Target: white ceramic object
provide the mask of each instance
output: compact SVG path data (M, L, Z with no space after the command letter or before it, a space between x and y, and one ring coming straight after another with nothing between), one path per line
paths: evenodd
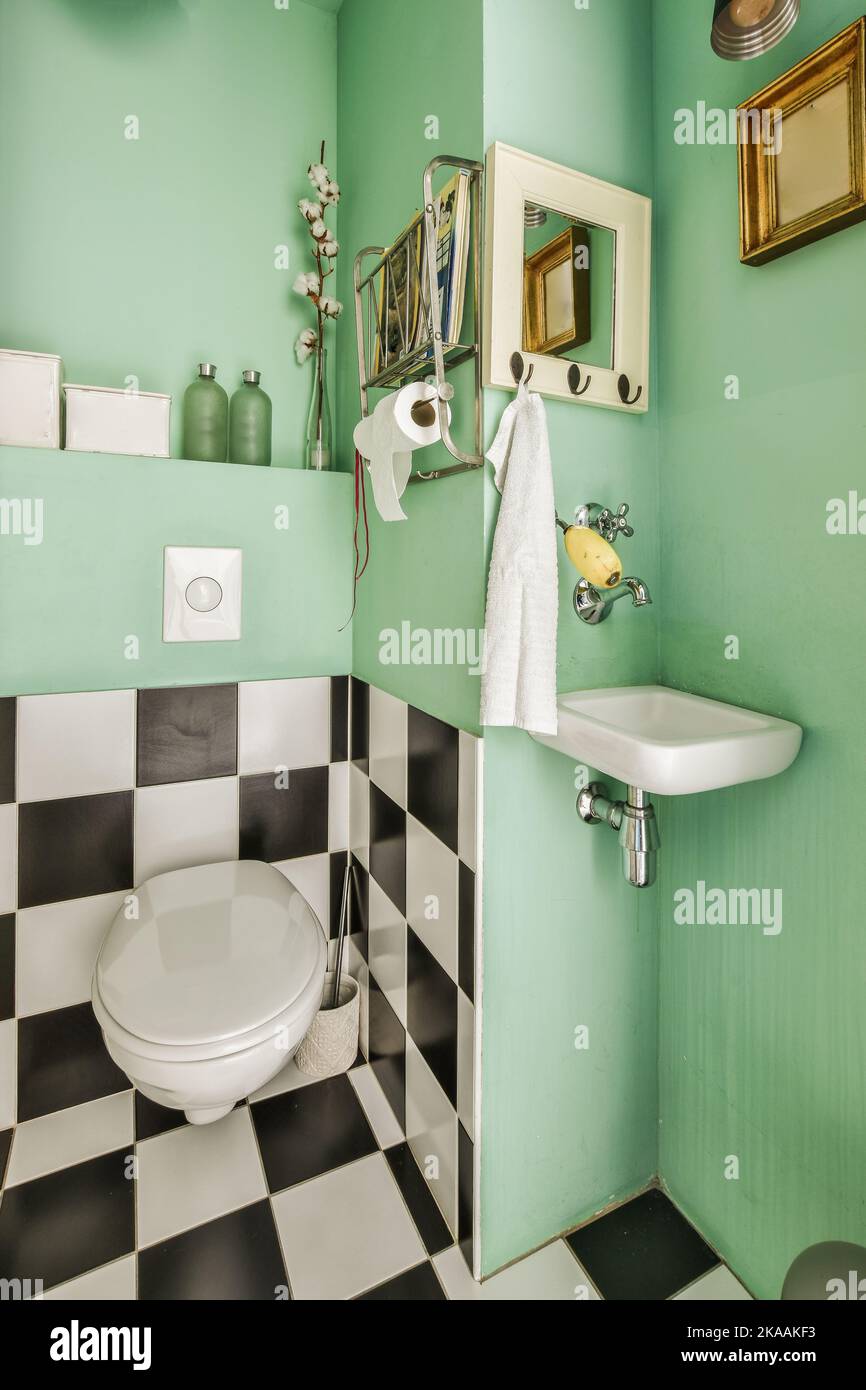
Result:
M60 396L62 376L62 361L59 356L0 349L0 445L60 448Z
M304 1074L320 1079L346 1072L352 1067L358 1052L360 1009L360 990L357 982L345 973L341 979L338 1008L329 1007L333 994L334 972L327 972L323 997L323 1005L297 1050L295 1064Z
M796 759L802 740L802 728L785 720L658 685L571 692L558 697L559 730L556 736L532 735L540 742L622 782L658 795L697 793L769 777L784 771Z
M241 635L242 589L242 550L230 548L178 547L166 546L164 556L164 585L163 638L165 642L212 641L240 640Z
M319 1011L324 987L327 949L323 932L308 902L279 871L259 861L233 861L172 871L145 881L118 913L100 949L93 975L92 1004L110 1055L142 1093L160 1105L184 1111L190 1123L206 1124L227 1114L237 1102L267 1083L291 1058Z
M65 449L72 451L97 452L154 457L169 457L171 395L101 387L66 384L64 388L66 410Z

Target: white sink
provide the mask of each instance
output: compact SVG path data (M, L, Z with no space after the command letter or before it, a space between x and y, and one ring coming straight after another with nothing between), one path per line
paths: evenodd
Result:
M577 691L558 697L559 729L557 736L533 735L538 741L629 785L660 795L696 793L773 776L791 766L801 746L802 728L778 718L657 685Z

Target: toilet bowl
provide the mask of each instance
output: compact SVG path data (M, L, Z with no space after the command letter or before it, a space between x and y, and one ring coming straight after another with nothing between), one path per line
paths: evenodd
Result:
M155 876L142 884L118 912L102 944L93 973L92 1003L108 1052L138 1090L160 1105L184 1111L190 1123L204 1124L220 1118L273 1077L294 1054L319 1009L324 987L327 947L319 921L300 892L273 866L256 861L234 861L183 869Z

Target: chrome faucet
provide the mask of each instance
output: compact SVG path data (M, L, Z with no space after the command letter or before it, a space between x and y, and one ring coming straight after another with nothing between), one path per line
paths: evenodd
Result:
M613 604L630 593L634 606L639 608L651 604L652 600L647 586L641 579L634 577L625 577L619 586L612 590L602 593L585 578L579 580L574 591L573 600L575 611L581 620L590 625L597 625L606 620L612 609Z

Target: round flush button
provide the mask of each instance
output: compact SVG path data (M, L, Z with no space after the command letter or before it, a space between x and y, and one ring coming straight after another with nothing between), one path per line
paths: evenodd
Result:
M210 612L217 608L222 601L223 593L221 586L214 578L203 576L192 580L187 587L185 593L186 602L195 611L205 613Z

